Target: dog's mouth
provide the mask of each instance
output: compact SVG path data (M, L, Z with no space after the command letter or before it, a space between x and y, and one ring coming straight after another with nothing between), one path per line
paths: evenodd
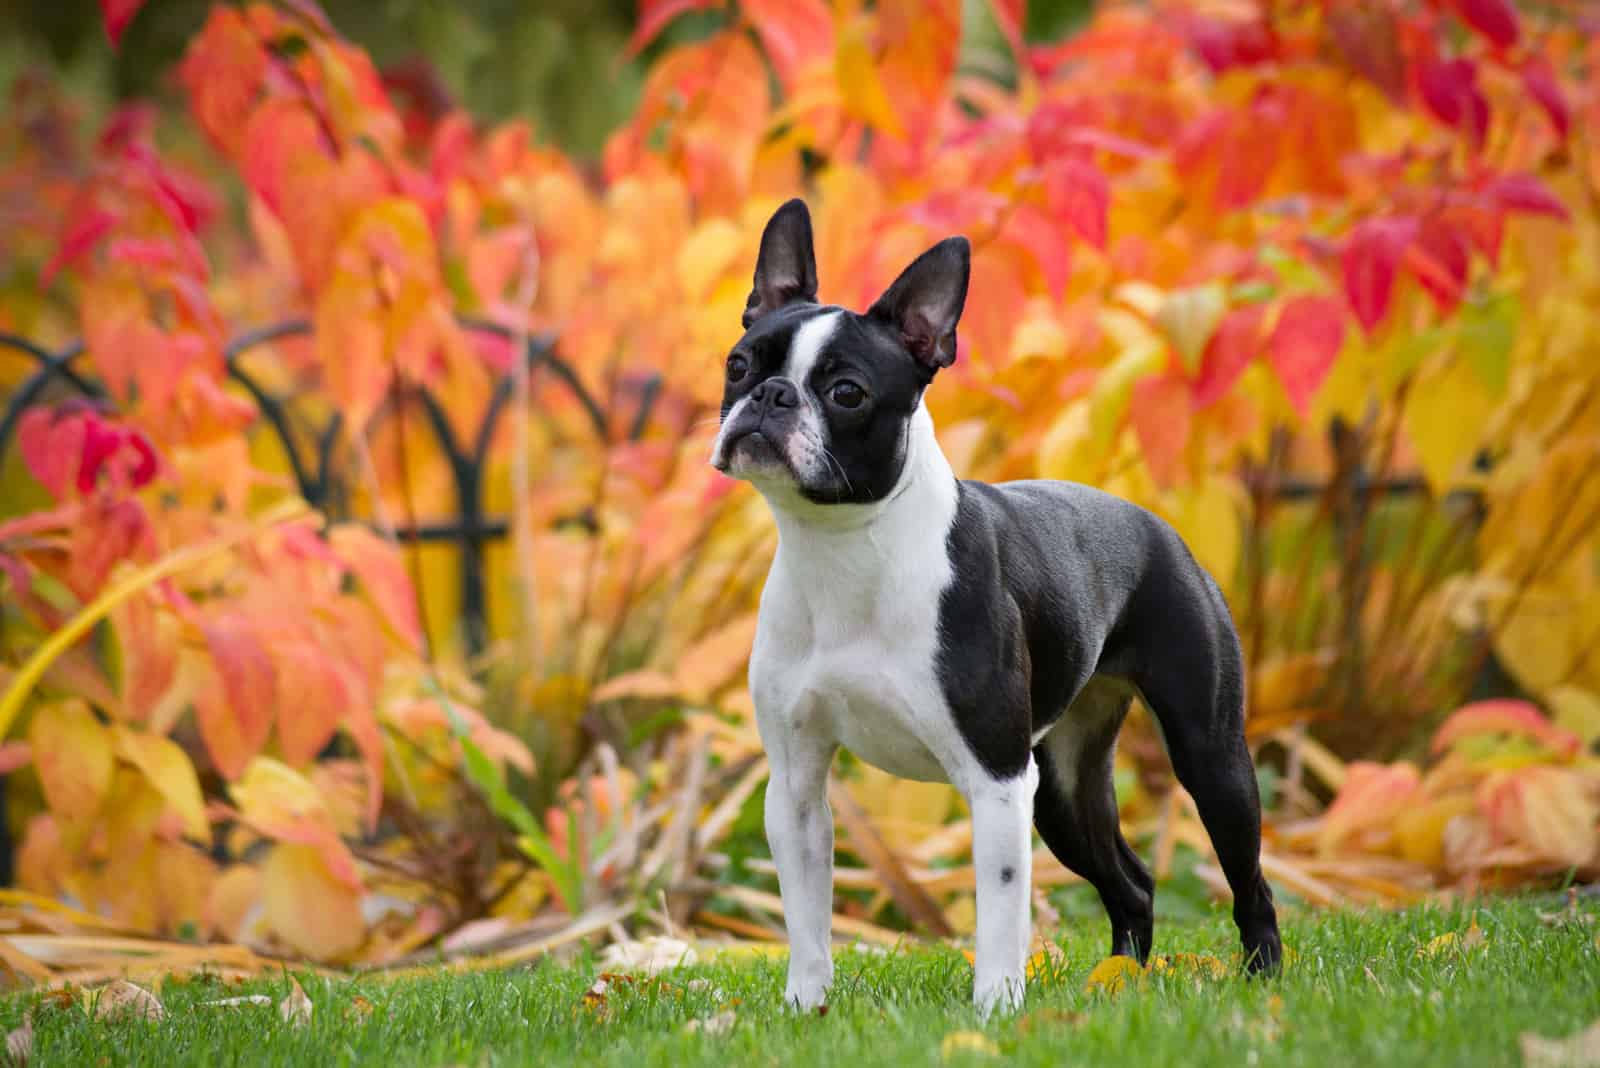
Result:
M735 474L743 471L787 469L788 464L777 444L759 428L753 428L726 442L713 458L713 465L719 470L728 474Z

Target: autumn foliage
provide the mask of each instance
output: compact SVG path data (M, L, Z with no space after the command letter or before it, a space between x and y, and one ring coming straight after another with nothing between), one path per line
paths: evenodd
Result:
M324 960L391 957L492 906L440 888L526 869L568 909L581 887L544 874L577 852L571 791L540 820L483 829L456 811L503 776L561 778L596 741L624 750L630 726L669 706L722 757L754 749L742 669L772 532L757 501L706 466L725 353L736 338L761 225L787 196L811 202L823 299L863 308L922 247L954 231L973 239L972 283L957 361L928 395L945 449L964 476L1075 478L1122 494L1172 519L1231 594L1252 661L1252 738L1273 747L1322 730L1346 756L1412 756L1491 656L1523 699L1462 708L1435 734L1427 765L1356 763L1320 784L1337 795L1324 819L1287 827L1277 842L1318 855L1384 852L1444 881L1484 885L1597 866L1600 710L1600 370L1600 29L1558 3L1523 12L1505 0L1104 4L1088 27L1055 45L1026 43L1021 0L995 0L990 13L1013 54L1003 80L962 68L959 0L645 0L632 48L641 50L690 8L717 14L715 30L658 55L632 121L611 136L596 175L519 123L491 128L390 95L382 73L309 2L216 6L177 70L186 116L123 107L83 150L10 137L3 196L40 187L11 242L63 314L0 302L0 327L80 337L106 400L37 404L16 427L31 507L0 519L7 769L31 768L43 792L17 855L22 884L139 929L254 940ZM473 660L451 611L455 575L435 548L401 548L386 533L458 511L424 394L457 440L471 441L507 375L525 401L488 441L485 498L515 529L491 559L491 650ZM255 400L226 378L226 344L244 328L297 316L312 327L248 356L260 376L320 418L338 415L339 456L359 478L342 509L305 510ZM1280 505L1273 486L1420 477L1417 511L1330 546L1343 511ZM549 335L605 419L537 365L524 381L518 338ZM103 3L113 44L139 4ZM38 86L15 114L63 117ZM1351 722L1382 751L1353 752L1337 731ZM371 906L380 885L411 907L382 917ZM464 314L503 324L509 338L463 329Z

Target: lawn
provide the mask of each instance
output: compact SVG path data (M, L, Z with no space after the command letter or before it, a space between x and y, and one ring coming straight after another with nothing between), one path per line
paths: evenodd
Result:
M207 1066L232 1064L533 1065L850 1065L1007 1062L1046 1065L1406 1065L1521 1064L1519 1033L1568 1036L1600 1017L1600 908L1592 897L1568 911L1557 898L1541 897L1452 909L1421 908L1399 913L1296 913L1286 916L1285 940L1296 956L1277 981L1154 975L1114 995L1085 991L1085 980L1104 950L1101 922L1072 921L1058 934L1063 958L1031 983L1023 1014L980 1023L968 1003L971 969L959 950L945 947L839 953L839 980L827 1015L794 1016L779 1009L783 961L744 954L666 973L658 981L612 982L603 1001L583 998L600 969L588 958L516 972L396 980L299 977L316 1008L307 1027L284 1024L272 1005L227 1009L202 1006L205 1001L257 992L280 999L289 987L286 976L239 986L211 981L167 982L164 1021L98 1022L78 1007L41 1006L37 1012L33 1064ZM1232 928L1221 912L1212 918L1157 926L1158 950L1231 956ZM18 994L0 1004L0 1023L15 1028L36 997ZM723 1034L690 1022L732 1020Z

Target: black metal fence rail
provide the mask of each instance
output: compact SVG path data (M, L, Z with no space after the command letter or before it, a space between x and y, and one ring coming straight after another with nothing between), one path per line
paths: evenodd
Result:
M484 561L488 543L509 536L510 520L484 513L483 473L497 426L513 398L514 375L499 376L484 414L469 442L457 436L443 404L428 390L408 391L421 406L436 445L450 469L455 496L453 520L399 526L395 535L408 542L452 542L460 550L460 618L468 650L479 653L487 646L487 602ZM308 416L292 411L292 400L269 391L241 365L252 349L283 339L308 336L313 328L306 319L292 319L243 332L225 347L226 374L249 394L282 448L300 495L313 507L339 517L348 515L348 485L335 457L345 428L342 415L336 412L318 427ZM37 366L16 388L0 413L0 462L4 461L24 411L65 391L94 400L107 400L103 386L74 367L86 349L79 340L54 351L22 336L0 331L0 347L27 355ZM589 391L571 365L555 354L553 336L529 335L523 357L529 375L541 367L576 399L598 440L607 440L612 431L608 409ZM662 382L654 375L642 385L638 410L629 424L628 437L637 438L644 432ZM470 332L515 341L517 333L503 324L462 315L459 324Z

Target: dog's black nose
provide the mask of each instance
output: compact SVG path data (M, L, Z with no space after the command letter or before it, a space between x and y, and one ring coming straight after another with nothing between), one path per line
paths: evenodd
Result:
M797 386L791 380L782 377L768 378L757 386L750 394L752 401L756 404L770 409L795 408L799 406L799 395Z

